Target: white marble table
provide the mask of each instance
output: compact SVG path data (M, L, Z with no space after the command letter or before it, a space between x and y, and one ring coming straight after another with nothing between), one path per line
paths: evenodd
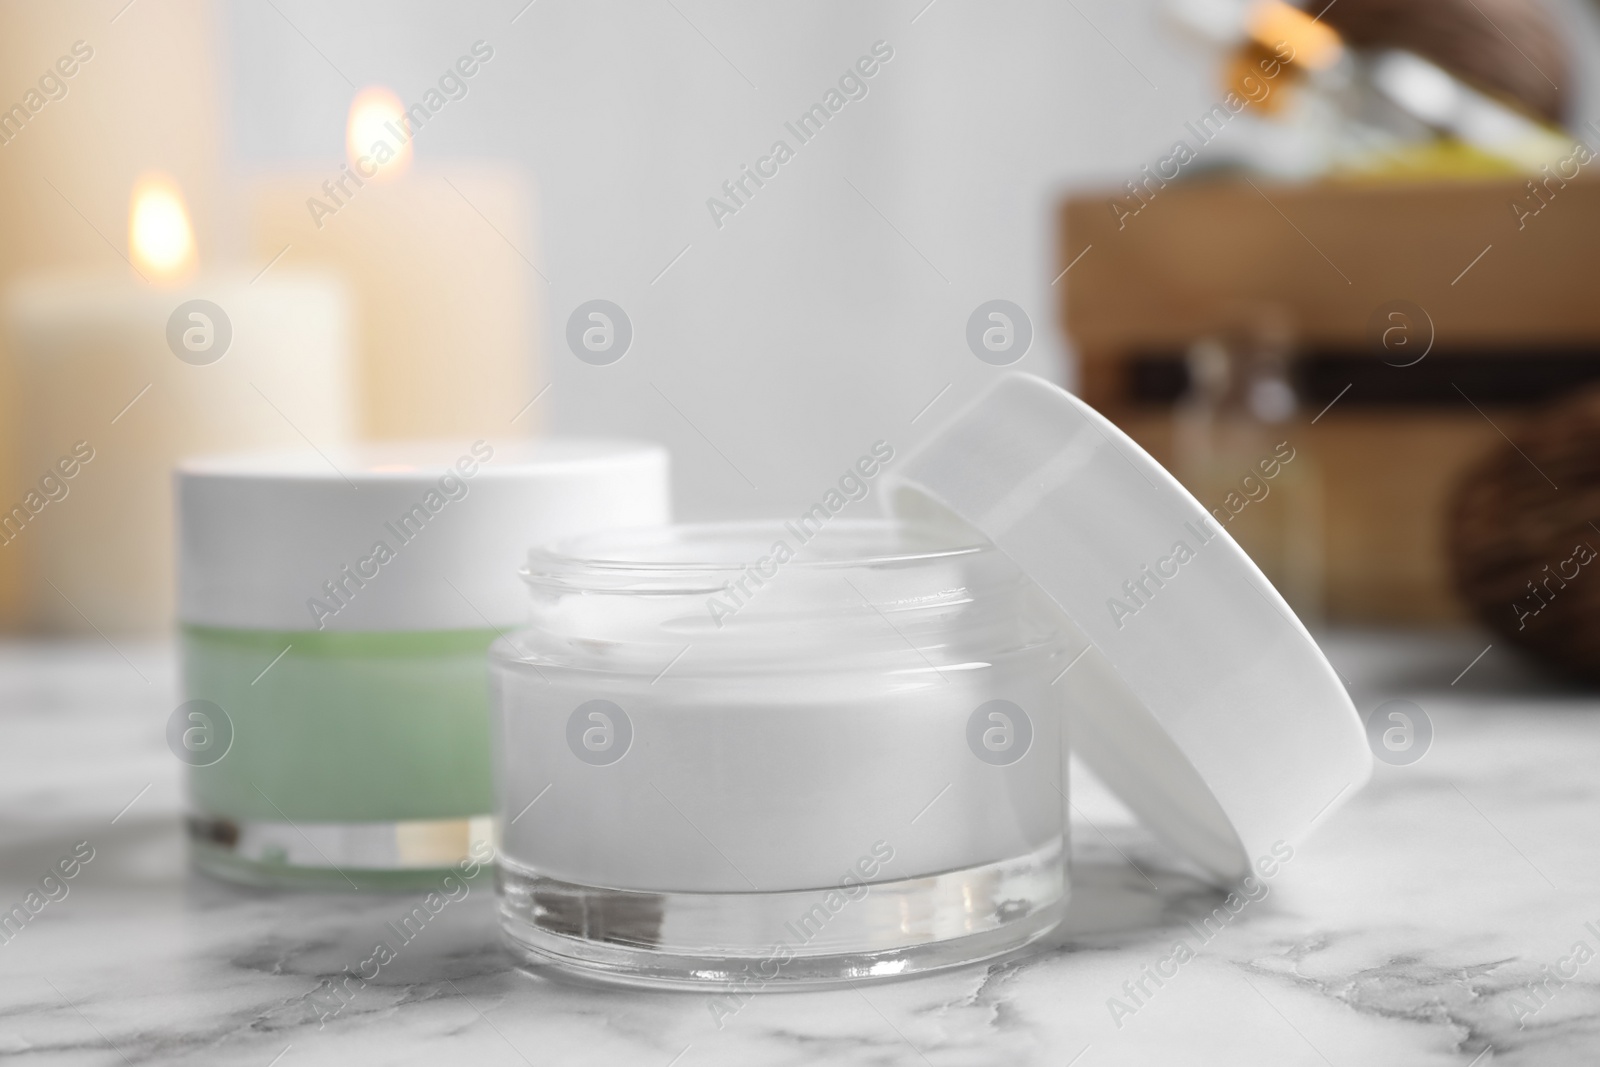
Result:
M516 971L497 945L491 890L481 887L443 913L337 1016L320 1025L309 998L322 980L368 955L384 923L410 909L406 895L280 895L239 890L188 873L178 827L181 769L163 743L163 723L176 703L171 649L90 644L0 644L0 909L11 907L81 840L95 850L67 890L0 949L0 1057L35 1065L153 1063L276 1065L371 1063L615 1064L688 1067L715 1064L1228 1064L1443 1064L1576 1063L1600 1060L1600 959L1578 964L1573 947L1600 948L1600 699L1541 680L1496 646L1452 686L1487 638L1333 634L1325 644L1364 712L1392 696L1413 699L1429 713L1437 733L1428 756L1411 767L1380 766L1372 784L1297 851L1261 899L1213 938L1132 1013L1115 1020L1107 1002L1133 980L1220 902L1091 784L1076 782L1075 895L1065 930L1025 957L918 979L828 992L759 995L719 1030L704 995L597 990ZM1549 965L1575 977L1531 993Z

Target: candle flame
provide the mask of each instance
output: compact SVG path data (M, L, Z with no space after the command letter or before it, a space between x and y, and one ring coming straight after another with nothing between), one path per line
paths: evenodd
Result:
M384 86L370 86L357 93L350 107L347 126L347 152L350 166L362 180L389 180L399 177L408 169L413 154L404 104L394 92Z
M162 174L147 174L136 183L130 202L130 250L135 268L148 279L167 281L180 279L192 270L196 261L196 250L193 232L181 192L171 178Z

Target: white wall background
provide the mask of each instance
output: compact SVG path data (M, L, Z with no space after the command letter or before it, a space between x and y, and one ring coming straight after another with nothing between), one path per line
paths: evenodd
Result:
M224 9L234 136L228 152L239 170L340 161L351 85L387 84L410 103L480 37L496 56L418 140L418 158L493 157L526 166L539 190L542 235L525 250L551 282L527 275L546 308L541 353L546 424L559 432L622 433L666 441L675 453L679 513L687 517L788 513L807 507L876 438L906 448L997 372L966 349L965 320L984 299L1013 299L1033 318L1036 341L1018 367L1063 381L1070 365L1056 319L1054 207L1065 189L1119 183L1168 149L1183 125L1218 97L1214 57L1174 28L1152 0L825 2L740 3L682 0L509 0L460 4L232 0ZM720 231L704 202L779 137L797 143L784 129L880 39L895 49L863 100L852 102ZM636 338L624 360L606 368L584 365L565 348L564 323L576 305L598 296L618 302L632 318ZM1592 9L1564 0L1562 10L1585 54L1600 54ZM948 385L952 387L913 426L911 419Z

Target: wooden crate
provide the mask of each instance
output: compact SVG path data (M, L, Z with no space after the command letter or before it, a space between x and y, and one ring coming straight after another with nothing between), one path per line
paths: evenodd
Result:
M1318 419L1321 397L1310 397L1282 433L1315 461L1324 485L1324 601L1328 617L1344 621L1429 622L1461 619L1465 614L1449 587L1443 547L1444 504L1463 468L1518 427L1534 407L1501 402L1518 374L1516 359L1571 360L1572 374L1582 377L1600 352L1600 310L1592 267L1600 234L1600 182L1585 178L1541 187L1547 199L1539 213L1517 217L1539 203L1524 182L1278 185L1230 176L1158 187L1136 215L1117 217L1113 193L1074 196L1059 211L1060 268L1080 257L1061 281L1063 325L1078 351L1081 394L1170 467L1174 462L1171 408L1138 399L1132 386L1135 361L1151 353L1178 353L1228 322L1241 306L1268 304L1288 312L1299 349L1381 358L1369 335L1375 310L1396 298L1414 301L1431 317L1434 335L1427 373L1440 382L1487 352L1500 353L1498 385L1477 374L1473 404L1454 395L1429 403L1395 404L1353 388Z

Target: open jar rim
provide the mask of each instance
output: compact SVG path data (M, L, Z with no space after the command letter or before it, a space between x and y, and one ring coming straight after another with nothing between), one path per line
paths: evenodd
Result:
M722 588L730 580L756 567L808 570L890 569L998 555L998 549L974 532L953 525L898 519L833 520L813 528L802 521L774 519L695 523L601 531L531 550L521 576L534 589L555 592L620 592L695 593Z
M527 625L495 645L498 662L608 676L608 687L634 677L654 687L664 664L693 646L690 662L675 669L663 683L691 684L708 676L770 684L773 678L803 675L859 692L867 675L896 687L947 684L946 670L976 670L1016 656L1050 653L1060 645L1060 621L1007 555L963 525L925 519L836 519L814 530L781 520L697 523L599 532L533 550L524 574L534 601Z

